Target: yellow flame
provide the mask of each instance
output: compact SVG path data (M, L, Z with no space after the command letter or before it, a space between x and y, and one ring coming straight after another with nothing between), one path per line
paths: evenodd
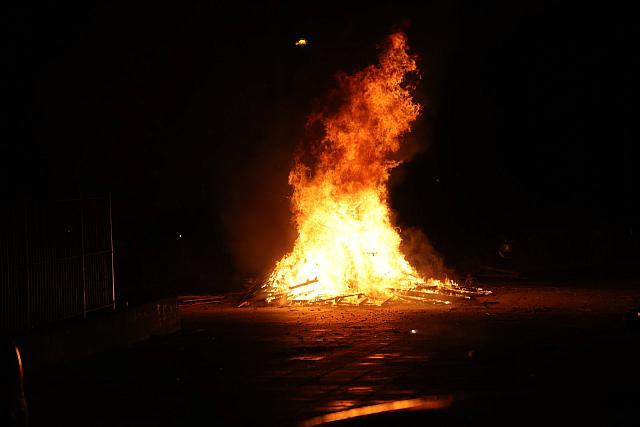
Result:
M307 40L303 38L298 39L295 44L297 46L303 46L308 44Z

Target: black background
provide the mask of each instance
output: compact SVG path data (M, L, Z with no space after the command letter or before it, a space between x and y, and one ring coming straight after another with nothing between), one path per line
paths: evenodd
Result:
M394 29L405 28L411 48L418 55L422 79L416 96L425 108L408 142L422 150L393 174L390 197L400 225L421 228L448 264L462 271L495 261L495 248L502 239L513 239L516 250L512 267L543 275L564 272L633 273L638 251L632 140L636 140L635 107L636 52L632 40L633 14L612 2L595 5L542 2L372 2L264 3L184 1L173 4L104 2L73 5L50 3L3 6L3 26L9 30L3 51L4 130L0 143L1 197L6 204L26 198L62 199L111 192L113 202L116 267L121 296L135 299L196 289L215 291L238 289L245 277L262 275L289 247L294 236L289 217L287 175L308 114L331 86L336 71L352 72L376 60L376 44ZM306 47L293 46L299 36L310 39Z

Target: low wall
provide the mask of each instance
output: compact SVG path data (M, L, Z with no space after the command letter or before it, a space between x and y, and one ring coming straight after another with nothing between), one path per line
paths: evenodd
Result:
M123 347L150 337L176 332L180 329L180 320L176 298L168 298L143 305L105 313L96 313L83 321L61 326L52 330L35 333L18 341L21 350L24 368L27 372L36 370L40 368L84 357L99 352Z

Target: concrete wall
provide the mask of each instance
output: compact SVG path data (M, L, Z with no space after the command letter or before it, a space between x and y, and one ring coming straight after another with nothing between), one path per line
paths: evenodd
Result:
M60 326L54 329L35 333L18 341L21 350L24 368L27 372L36 370L40 368L84 357L99 352L123 347L152 336L162 335L178 331L180 327L180 320L176 298L168 298L143 305L110 312L96 313L83 321Z

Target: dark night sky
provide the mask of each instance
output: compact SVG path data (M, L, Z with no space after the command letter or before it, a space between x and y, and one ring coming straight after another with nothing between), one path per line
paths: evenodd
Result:
M242 276L263 272L291 243L286 182L292 151L302 132L306 116L329 87L337 70L353 71L375 60L375 44L394 28L406 27L412 49L419 55L423 79L417 96L426 109L411 138L425 149L394 175L391 196L400 224L421 227L450 264L488 256L501 237L514 238L531 265L588 263L593 251L605 252L610 259L631 259L637 252L637 218L631 141L637 133L632 123L636 62L631 12L612 6L559 6L543 2L499 2L488 5L470 1L321 3L298 2L295 7L275 0L264 5L186 1L173 4L86 3L82 7L55 4L12 6L1 13L9 32L4 53L3 95L7 109L0 149L2 199L74 197L109 192L113 194L118 273L123 286L173 289L177 286L225 289ZM299 35L311 39L307 48L297 48L292 44Z

